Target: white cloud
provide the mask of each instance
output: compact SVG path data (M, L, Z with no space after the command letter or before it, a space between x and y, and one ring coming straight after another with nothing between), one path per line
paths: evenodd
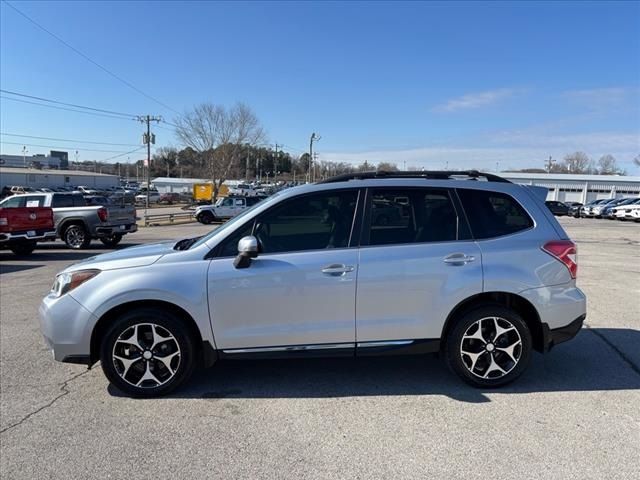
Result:
M640 93L640 89L623 87L610 87L606 88L602 88L575 90L565 91L562 96L575 104L587 107L591 109L598 110L620 107L624 107L631 103L633 97Z
M632 165L632 159L640 149L640 134L598 132L589 134L538 136L515 132L505 132L491 138L477 139L471 144L465 145L435 146L408 149L363 151L359 152L334 152L321 154L320 159L326 160L359 164L365 161L375 164L382 162L392 162L402 168L405 163L407 167L416 167L434 170L447 167L451 169L466 169L475 168L491 171L496 170L496 161L500 170L520 168L542 167L545 161L550 155L557 159L561 159L567 154L580 149L595 159L606 153L613 154L618 160L619 164L633 174L636 170Z
M446 113L479 108L496 103L496 102L513 96L520 91L518 89L504 88L480 92L470 93L457 98L451 99L442 104L433 107L432 111Z

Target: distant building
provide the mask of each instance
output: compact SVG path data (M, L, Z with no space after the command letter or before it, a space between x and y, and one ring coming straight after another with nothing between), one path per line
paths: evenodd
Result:
M579 202L583 204L596 199L625 197L640 197L640 177L636 176L571 174L523 173L503 172L498 175L515 183L546 187L548 191L547 200L555 200L563 202Z
M0 189L6 186L23 186L36 188L49 187L68 187L85 186L100 189L110 187L115 187L119 185L119 180L117 176L90 172L65 170L42 170L34 169L16 168L0 166Z
M26 168L35 169L55 169L68 168L68 153L60 151L51 151L49 155L38 154L30 156L0 154L0 167Z
M68 152L60 151L50 151L50 156L59 159L59 169L65 170L69 168Z

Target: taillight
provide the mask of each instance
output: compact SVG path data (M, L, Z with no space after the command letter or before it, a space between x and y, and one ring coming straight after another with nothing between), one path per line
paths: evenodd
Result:
M104 207L102 207L98 209L97 213L99 218L102 222L106 222L108 217L108 210Z
M577 246L572 241L566 240L557 240L555 241L550 241L544 244L542 250L554 257L565 265L568 269L572 278L575 279L577 276Z

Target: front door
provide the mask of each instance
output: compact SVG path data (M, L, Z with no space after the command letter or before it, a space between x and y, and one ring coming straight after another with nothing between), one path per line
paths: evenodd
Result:
M211 262L208 275L208 291L211 320L217 348L224 350L243 349L260 349L297 346L304 348L352 348L355 340L355 314L357 263L358 257L357 248L351 248L351 233L358 195L357 189L316 193L297 197L282 202L241 226L218 246L216 257ZM261 252L248 268L236 269L233 265L238 239L252 233L259 241Z

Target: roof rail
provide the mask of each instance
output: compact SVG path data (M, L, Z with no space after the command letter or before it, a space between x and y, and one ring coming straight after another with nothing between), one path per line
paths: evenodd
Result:
M489 182L511 183L510 181L497 175L480 172L476 170L467 170L465 171L371 171L342 174L317 182L318 184L333 183L355 180L377 179L390 178L413 178L436 179L457 179L457 177L465 177L471 180L476 180L482 178Z

